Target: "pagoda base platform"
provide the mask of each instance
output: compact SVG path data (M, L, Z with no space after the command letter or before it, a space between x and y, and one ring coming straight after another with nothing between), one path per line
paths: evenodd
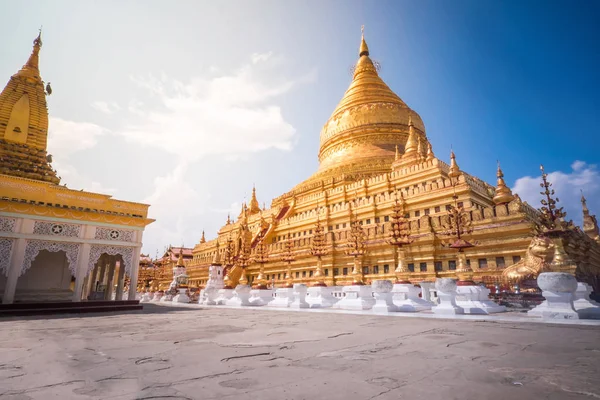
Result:
M264 306L274 300L273 295L273 291L270 289L254 289L250 291L250 295L249 302L251 306Z
M190 303L190 299L187 295L186 293L186 289L179 289L179 293L174 297L172 301L175 303Z
M300 309L309 308L309 304L305 300L307 292L307 286L304 284L294 284L293 290L294 292L294 301L290 304L290 308Z
M576 291L574 295L574 299L573 304L576 311L581 319L600 319L600 304L597 302L590 299L590 295L592 290L586 283L578 282Z
M433 304L419 297L419 293L421 293L421 289L411 284L394 284L392 292L393 296L393 303L396 307L396 311L401 312L416 312L429 310L432 308Z
M456 291L456 305L462 308L465 314L489 314L502 312L506 312L506 307L500 305L489 299L490 290L484 287L473 285L466 285L464 286L457 286Z
M275 298L266 305L269 307L280 307L285 308L289 307L294 300L294 288L277 288L275 294Z
M220 289L217 296L215 300L215 304L218 305L225 305L227 301L231 299L233 296L234 289Z
M164 294L160 300L160 302L170 302L172 301L174 296L171 294Z
M307 294L306 301L309 305L309 308L327 308L331 307L337 303L338 299L333 296L333 288L324 286L314 286L308 288Z
M251 305L249 301L250 295L250 291L251 289L249 285L238 285L233 292L233 296L228 300L224 303L229 306L249 306Z
M343 298L335 304L332 308L350 310L370 310L375 305L376 301L372 294L372 290L371 286L364 286L354 285L352 286L344 286L342 290L344 294Z

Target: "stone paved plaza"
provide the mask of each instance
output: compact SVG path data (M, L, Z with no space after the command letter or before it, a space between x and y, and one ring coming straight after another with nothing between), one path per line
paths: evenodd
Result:
M273 311L252 309L180 308L146 304L143 311L113 315L100 315L8 318L0 320L0 399L315 399L547 399L573 399L600 398L600 327L481 321L465 321L324 313Z

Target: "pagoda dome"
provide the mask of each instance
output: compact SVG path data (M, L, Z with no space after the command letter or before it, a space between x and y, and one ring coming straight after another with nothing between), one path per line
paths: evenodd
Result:
M389 171L396 154L396 145L402 154L409 135L409 115L420 140L427 141L423 122L418 114L412 110L387 86L379 76L375 65L369 56L369 51L363 35L359 52L359 59L354 69L352 82L331 116L322 129L320 136L319 169L309 180L327 178L341 175L360 178Z

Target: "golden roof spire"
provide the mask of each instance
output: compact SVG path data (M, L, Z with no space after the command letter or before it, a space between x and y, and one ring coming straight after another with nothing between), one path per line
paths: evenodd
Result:
M587 206L586 198L585 198L582 190L580 188L581 196L582 209L585 217L586 214L589 214L589 210Z
M205 233L203 229L200 241L200 243L205 243L206 241L205 237Z
M33 50L27 61L19 71L11 76L8 82L0 94L0 170L2 174L43 181L57 184L61 181L51 166L51 159L46 152L48 129L48 112L46 100L46 94L39 70L39 53L42 46L41 30L33 42Z
M418 151L417 137L416 136L412 119L411 115L409 112L408 119L409 135L405 146L405 150L404 155L405 157L410 154L411 155L416 152Z
M352 80L347 90L321 131L319 154L319 170L307 181L319 181L344 174L367 177L371 175L388 172L395 159L394 147L398 144L400 152L399 157L404 151L407 139L406 130L406 120L411 113L416 133L424 135L425 129L421 118L404 103L386 84L379 75L377 65L370 59L370 51L362 34L361 36L359 57L354 67ZM344 147L349 140L356 145L340 153L340 146ZM390 134L380 135L382 129Z
M500 167L500 163L498 161L497 174L497 185L495 191L495 195L493 198L494 203L497 205L508 203L514 199L511 190L507 186L503 178L504 175Z
M368 47L364 38L364 25L362 25L361 28L361 42L359 50L359 55L360 57L369 55L369 52Z
M34 39L33 44L33 48L32 53L26 63L17 73L16 76L21 76L35 79L41 81L39 70L39 52L42 46L41 32L41 28L40 28L38 36Z
M252 193L249 210L251 215L256 213L260 211L260 206L256 196L256 189L254 185L253 186Z
M431 143L428 140L427 145L427 150L426 157L426 161L430 161L434 159L435 157L433 152Z
M399 158L399 153L398 146L396 143L395 148L395 160L396 162Z
M452 149L451 150L451 157L450 155L451 161L450 168L448 173L449 177L454 178L455 178L461 175L460 169L456 161L456 157Z

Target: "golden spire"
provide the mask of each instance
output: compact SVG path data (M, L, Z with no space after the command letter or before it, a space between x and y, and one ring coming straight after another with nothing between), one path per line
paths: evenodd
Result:
M417 147L417 154L419 158L423 158L423 153L422 144L421 144L422 142L419 137L419 139L416 141L418 142Z
M41 31L33 42L33 50L27 61L19 71L11 76L5 87L0 93L0 170L2 174L43 181L56 184L60 183L60 179L51 165L51 158L46 152L48 129L48 112L46 100L46 94L39 70L39 53L42 46Z
M396 143L395 148L395 160L396 162L399 158L399 153L398 146Z
M369 52L368 47L364 38L364 25L362 25L361 28L361 42L359 50L359 55L360 57L365 56L369 56Z
M230 214L228 213L226 224L227 225L231 224Z
M37 80L41 81L39 70L39 52L42 46L41 33L41 28L38 35L33 42L33 48L32 53L26 63L17 73L16 76L20 76L29 78L33 78Z
M319 154L319 170L304 183L326 179L333 176L348 175L366 176L388 172L395 159L394 147L398 143L401 156L406 146L406 123L408 114L412 114L416 134L424 134L425 128L418 114L410 109L386 84L379 75L377 65L370 59L370 52L363 35L361 35L359 57L353 69L352 81L342 98L321 131ZM337 149L344 145L349 139L354 145L340 153ZM383 126L389 134L379 135Z
M494 203L497 205L508 203L514 199L511 190L507 186L503 178L504 175L500 167L500 163L498 161L497 174L497 185L495 191L495 195L493 198Z
M449 177L453 178L457 178L461 174L460 169L456 161L456 157L452 149L451 152L451 156L450 154L451 161L449 173L448 172Z
M251 215L256 213L260 211L261 209L256 197L256 189L254 185L253 186L252 193L249 210Z
M426 161L430 161L434 159L435 157L433 152L431 143L428 140L427 145L427 150L426 157Z
M177 267L185 267L183 257L182 249L180 249L177 265Z
M588 214L589 214L589 210L587 206L586 198L585 198L582 190L580 190L581 192L581 196L582 210L584 214L584 216Z
M206 241L205 237L205 233L203 229L200 241L200 243L205 243Z
M417 142L417 138L414 129L414 127L411 114L409 114L408 119L409 134L405 147L404 157L405 157L410 154L412 155L413 154L417 151L418 147Z

